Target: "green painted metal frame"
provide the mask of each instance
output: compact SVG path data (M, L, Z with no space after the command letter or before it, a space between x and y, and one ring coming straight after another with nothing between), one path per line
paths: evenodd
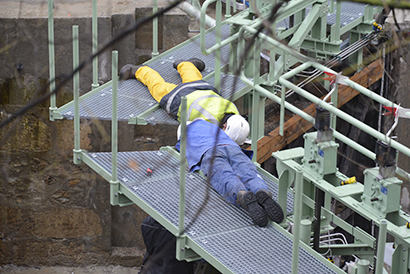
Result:
M97 92L111 83L113 87L112 110L113 115L112 124L112 171L110 175L105 171L80 149L80 141L79 102L86 97L79 97L78 74L74 75L74 106L75 110L74 125L75 129L74 148L74 162L78 164L84 162L109 181L111 186L110 199L112 204L122 206L134 203L156 219L172 233L178 237L177 246L177 258L191 260L203 257L223 273L231 273L228 269L183 234L184 228L184 199L185 157L181 157L180 172L180 216L178 228L170 223L118 182L117 178L118 122L116 117L117 111L117 63L118 53L113 51L112 60L112 82L95 89L91 92ZM304 243L299 241L300 219L304 211L303 207L314 208L314 201L311 195L313 187L307 187L308 183L320 188L326 192L328 202L331 195L344 203L352 206L355 210L369 218L378 217L367 214L370 212L361 210L354 198L363 190L356 186L348 186L348 190L340 194L335 186L325 180L304 172L301 163L303 149L291 150L291 155L286 155L290 151L280 152L272 155L278 159L278 165L281 170L279 180L263 170L258 170L279 184L279 203L283 208L287 191L292 191L289 187L291 182L296 178L296 193L295 208L303 208L295 211L294 217L296 232L295 237L278 225L274 224L277 228L294 240L292 272L296 274L299 245L304 246L309 252L310 248ZM260 57L255 52L253 65L254 79L253 83L241 74L241 79L254 89L253 96L253 110L261 105L261 95L273 99L282 104L281 115L285 107L308 120L314 123L314 118L305 114L301 111L261 86L261 78L256 64ZM351 226L336 216L325 207L321 211L327 219L349 231L360 241L352 246L354 248L360 246L374 246L375 239L360 229ZM381 226L382 232L379 241L384 242L383 237L387 232L399 238L398 244L408 249L410 245L410 239L402 233L405 220L410 216L400 211L397 216L400 221L400 227L384 220L377 220L376 223ZM281 43L272 39L271 44L289 55L288 63L305 60L300 53L281 47ZM254 27L261 23L256 20L252 26L243 26L240 31L223 42L226 43L235 43L236 38L241 42L245 31L255 33ZM295 34L296 38L291 42L295 45L303 44L300 40L307 41L307 28L304 23L302 28L297 28L285 34ZM78 67L78 27L73 26L73 66ZM315 21L322 17L320 13L324 10L324 5L314 5L312 14L304 18L305 22ZM300 69L304 68L299 68L279 77L279 81L284 87L295 88L287 79ZM348 82L349 86L353 87L374 99L372 92L359 86L353 82ZM252 123L258 125L252 134L256 136L260 135L258 129L263 124L255 114ZM375 154L357 145L354 148L359 148L361 152L370 158L375 158ZM407 256L408 263L408 250L398 251L393 260L398 261L399 257ZM398 150L408 155L409 151L398 143L393 143ZM316 252L310 252L328 266L330 263ZM317 27L318 36L323 38L323 21ZM217 45L209 49L218 52L222 44L221 40L217 40ZM347 176L336 172L335 177L342 180ZM258 34L259 39L264 41L269 40L264 34ZM343 116L339 111L329 108L335 115ZM335 266L330 265L337 273L344 273ZM345 140L340 134L334 132L334 137ZM321 64L309 63L307 65L319 68ZM184 151L186 143L182 142L180 151ZM376 97L377 101L386 103L385 99ZM216 30L220 35L220 24L217 23ZM140 117L134 117L136 123L141 122ZM297 90L302 94L312 99L302 90ZM163 148L163 150L169 150L178 156L171 148ZM349 121L353 123L352 117L344 116ZM368 130L370 134L379 137L375 132ZM182 118L183 130L185 126L185 118ZM333 38L337 37L337 31L334 30ZM286 68L282 65L274 71ZM216 9L221 9L219 0ZM215 70L220 72L220 63ZM233 22L238 19L233 16L231 21ZM299 13L303 9L299 9L293 13ZM297 20L302 20L302 16L298 16ZM146 63L153 62L159 56ZM402 272L403 263L399 267ZM276 79L270 76L269 80ZM365 16L369 17L369 11ZM60 110L68 106L64 105ZM334 249L340 249L334 245ZM219 17L216 21L221 21Z

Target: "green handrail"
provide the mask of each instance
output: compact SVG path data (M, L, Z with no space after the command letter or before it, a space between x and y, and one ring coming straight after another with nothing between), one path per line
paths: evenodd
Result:
M80 126L79 103L79 70L73 75L73 85L74 107L74 139L73 162L77 164L81 163L80 134ZM78 29L78 25L72 26L73 44L73 68L76 69L79 64L79 44Z
M117 176L118 139L118 120L117 116L118 106L118 51L113 51L112 54L112 130L112 136L111 140L112 152L112 178L110 182L110 200L112 205L118 204L118 200L119 184Z
M185 96L181 98L181 125L180 123L181 128L180 141L180 170L179 174L180 179L179 190L179 211L178 232L178 236L182 236L184 232L185 226L184 228L185 222L185 178L186 156L186 132L187 110L187 100Z
M152 57L153 58L159 55L158 48L158 17L155 17L153 20L153 51L151 55ZM158 0L153 0L153 14L156 14L158 10Z
M98 26L97 5L97 0L93 0L92 7L92 52L94 56L97 51L98 49ZM95 56L93 60L93 80L92 89L96 88L99 86L98 81L98 56Z
M289 78L293 76L297 73L307 68L312 66L316 68L321 70L325 70L332 73L337 74L337 73L330 69L320 64L308 61L297 68L279 77L279 82L312 102L321 106L345 121L362 130L375 138L385 142L394 148L406 155L410 157L410 149L369 126L366 124L343 112L336 107L332 106L326 102L299 87L287 80ZM397 105L390 101L363 87L352 81L347 79L348 80L344 80L349 86L368 96L370 98L377 101L382 104L397 107Z
M49 50L49 64L50 86L50 92L54 91L55 87L55 61L54 40L54 33L53 12L54 4L53 0L48 0L48 38L49 42L48 46ZM50 106L49 110L50 114L50 120L54 121L53 116L53 111L57 109L56 106L56 96L57 95L53 94L50 97Z

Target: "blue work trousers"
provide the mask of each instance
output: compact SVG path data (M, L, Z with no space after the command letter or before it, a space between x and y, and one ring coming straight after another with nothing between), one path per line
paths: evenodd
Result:
M266 183L257 172L255 165L243 151L239 146L229 145L220 145L215 148L211 148L203 155L201 163L201 169L204 174L209 180L214 189L229 202L238 206L236 202L236 193L241 190L256 192L261 189L268 190Z

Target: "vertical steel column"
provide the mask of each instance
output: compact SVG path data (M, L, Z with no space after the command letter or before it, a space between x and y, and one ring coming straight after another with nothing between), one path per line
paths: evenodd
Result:
M378 239L377 252L377 258L375 268L375 274L383 274L383 269L385 249L386 242L387 222L385 219L380 222Z
M74 105L74 140L73 161L76 165L81 163L80 135L80 128L79 105L79 71L74 74L73 79L73 83ZM79 64L79 49L78 30L78 26L74 25L72 28L73 42L73 69L77 68Z
M117 97L118 87L118 51L113 51L112 54L112 130L111 144L112 148L112 177L110 181L110 201L112 205L117 205L119 200L119 183L117 177L117 164L118 142L118 120L117 116L118 106L118 95Z
M50 85L49 92L50 92L54 91L55 87L55 63L54 40L54 33L53 12L54 4L53 0L48 0L48 40L49 46L48 44L49 52L49 65ZM53 94L50 97L50 101L49 116L51 121L54 121L53 115L53 111L57 109L56 104L56 96L57 95Z
M177 238L176 257L179 260L183 260L185 257L185 240L186 240L184 231L185 229L185 180L186 158L186 132L187 110L187 100L185 96L181 98L181 121L180 155L180 169L179 176L180 174L179 195L179 207L178 230Z
M294 213L293 239L292 262L292 267L291 274L298 274L298 268L300 240L300 224L301 220L302 202L303 180L303 172L299 167L296 171L295 188Z
M98 26L97 5L97 0L93 0L92 5L92 51L93 55L97 52L98 48ZM93 89L99 86L98 81L98 56L93 57L93 80L92 89Z
M158 48L158 17L156 16L153 20L153 47L152 58L153 58L159 55ZM158 0L153 0L153 14L156 14L158 10Z

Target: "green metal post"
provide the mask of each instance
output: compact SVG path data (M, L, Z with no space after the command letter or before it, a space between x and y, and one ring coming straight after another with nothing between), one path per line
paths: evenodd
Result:
M97 5L97 0L93 0L92 7L92 51L94 55L97 52L98 48L98 26ZM93 89L99 86L98 81L98 56L95 56L93 60L93 80L92 89Z
M386 220L382 220L380 223L377 250L377 258L375 268L375 274L383 274L384 257L385 251L386 242L387 222Z
M222 7L221 0L217 0L216 7L216 17L215 38L215 44L220 45L221 43L221 24L222 18L221 20L222 14ZM215 51L215 88L220 91L221 81L221 48L220 48Z
M50 92L54 91L55 87L55 63L54 40L54 33L53 12L54 4L53 0L48 0L48 26L49 58L49 63L50 85ZM49 112L50 120L54 122L53 113L57 108L56 105L56 96L57 95L53 94L50 97L50 105Z
M252 101L251 124L251 143L252 141L251 147L254 152L252 161L256 162L257 158L257 144L259 137L259 113L258 109L259 109L260 94L254 90L252 92ZM255 38L253 60L253 85L259 85L260 79L259 71L260 61L260 56L256 49L258 48L259 39Z
M335 89L331 96L331 101L333 104L333 106L337 107L338 105L338 88L339 84L337 83L335 83ZM336 129L336 122L337 120L335 115L332 115L331 117L331 121L330 125L332 129Z
M295 185L295 189L294 214L293 238L292 261L292 265L291 274L298 274L299 255L300 239L300 225L301 219L302 203L303 181L303 172L301 169L297 169L296 174Z
M179 201L179 213L178 226L177 245L176 256L178 260L183 260L185 256L185 240L186 240L184 231L185 229L185 179L186 157L186 132L187 110L187 100L185 96L181 98L181 123L180 156L180 168Z
M81 163L80 135L80 128L79 105L79 72L76 72L73 77L73 83L74 105L74 140L73 161L76 165ZM76 69L79 64L79 49L78 30L78 26L74 25L72 28L73 36L73 68Z
M225 20L229 19L231 16L231 0L227 0L226 3L226 9ZM237 1L233 0L235 2L233 2L236 7L236 2Z
M331 38L332 42L336 42L340 40L340 36L341 20L341 1L337 1L336 4L336 20L333 28L330 29L334 32L331 34Z
M153 47L152 58L153 58L159 55L158 48L158 17L155 17L153 20ZM158 9L158 0L153 0L153 12L154 14L157 13Z
M284 125L285 107L285 106L286 87L282 86L281 92L281 96L280 113L280 128L279 133L282 137L284 133Z
M111 144L112 148L112 178L110 182L110 200L112 205L117 205L119 200L119 184L117 176L117 164L118 142L118 120L117 116L118 106L117 96L118 90L118 51L113 51L112 54L112 130Z

